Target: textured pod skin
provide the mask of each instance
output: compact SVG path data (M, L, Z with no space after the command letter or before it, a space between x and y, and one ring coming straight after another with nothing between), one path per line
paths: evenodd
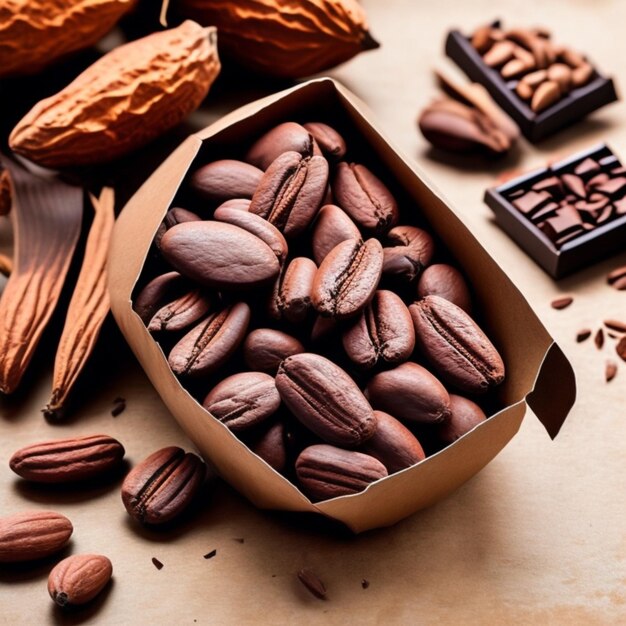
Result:
M135 5L136 0L10 0L1 4L0 11L0 77L21 75L34 73L53 63L58 59L68 54L91 46L99 41L115 24L119 19Z
M437 372L448 382L463 391L474 394L484 393L492 387L501 383L505 375L505 366L497 350L474 321L463 309L444 299L437 296L428 296L409 307L416 331L416 343Z
M181 14L205 25L213 25L218 28L221 49L243 66L263 74L287 78L299 78L331 68L346 61L362 51L379 47L377 42L369 35L365 13L356 0L237 0L181 0L180 5Z
M364 444L362 451L376 458L383 463L390 474L411 466L423 460L426 456L421 445L415 436L401 422L390 415L381 411L375 411L377 422L377 429L373 437Z
M281 331L267 328L253 330L246 338L243 345L243 354L246 364L253 370L266 372L274 375L282 361L289 356L301 353L305 351L304 347L299 340Z
M281 400L272 376L261 372L243 372L230 376L223 380L211 390L204 400L203 405L205 409L234 432L240 432L260 424L276 412L280 405Z
M14 453L9 462L10 468L21 477L32 481L48 483L64 483L89 479L113 470L120 464L125 452L124 448L119 441L106 435L88 436L42 442L25 447Z
M375 375L368 384L366 394L373 407L389 413L408 423L418 423L433 424L443 422L450 416L450 401L449 394L439 380L423 367L413 362L406 362L393 369L381 372Z
M276 386L283 401L294 415L308 428L324 440L335 445L352 446L358 445L373 435L376 429L376 422L374 414L368 402L356 384L345 371L331 361L319 355L310 353L303 353L289 357L282 362L276 376Z
M192 501L205 479L206 468L203 462L197 455L185 452L180 448L173 446L158 450L132 469L123 482L121 491L123 504L130 515L139 522L149 524L159 524L167 522L181 514Z
M145 144L178 124L202 102L220 69L214 30L204 29L194 22L186 21L177 28L153 34L116 48L91 65L63 90L35 105L16 126L10 135L9 143L12 150L42 166L56 168L99 163L112 160Z
M112 565L110 560L105 556L94 554L77 554L68 557L57 564L49 574L48 583L48 592L55 603L60 606L76 606L85 604L95 598L104 588L112 577Z
M172 349L168 357L168 362L174 373L181 376L199 377L211 373L229 359L243 340L245 336L250 319L250 309L248 305L242 302L210 314L207 318L199 323L180 340Z
M67 544L73 531L73 527L69 519L62 515L52 511L29 511L0 518L0 563L7 563L28 561L46 557L60 550Z
M319 501L341 496L357 493L363 490L371 483L387 476L388 472L383 464L372 456L359 452L351 451L324 444L317 444L307 448L301 453L296 461L296 474L304 492L314 500Z

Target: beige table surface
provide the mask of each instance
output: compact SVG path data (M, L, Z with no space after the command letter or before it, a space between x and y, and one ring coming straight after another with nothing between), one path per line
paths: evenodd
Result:
M626 3L617 0L527 1L462 1L366 0L372 30L383 45L331 73L368 102L388 135L422 168L520 288L573 363L579 383L579 399L555 442L529 412L519 434L486 469L446 500L392 527L351 538L329 533L284 516L258 511L221 482L190 519L166 532L143 531L128 521L119 496L119 480L89 489L47 491L24 485L9 471L6 461L16 448L32 441L81 433L106 432L124 441L131 464L169 443L191 447L132 358L115 340L100 349L108 372L91 374L85 397L72 420L56 427L45 422L38 411L46 401L50 382L50 359L42 354L19 395L0 404L0 512L49 507L69 515L75 526L71 552L103 552L114 562L114 583L104 597L89 609L67 616L56 611L46 593L46 576L51 565L0 569L0 623L5 624L87 623L102 624L288 624L292 623L365 624L612 624L626 621L626 363L611 384L604 383L604 366L613 344L598 352L591 342L576 344L574 337L579 327L597 327L605 317L626 317L626 295L605 285L606 271L626 261L626 252L556 284L494 225L480 197L501 170L538 166L556 153L566 154L605 139L626 160L625 104L613 105L535 148L523 141L519 157L489 166L461 161L455 166L433 159L414 125L417 112L435 93L429 69L443 60L443 39L448 26L470 28L498 15L518 25L544 24L557 32L557 38L590 53L597 64L626 86ZM257 95L256 88L240 88L234 96L219 88L195 122L203 123ZM329 601L319 602L302 589L293 574L305 565L315 570L327 585ZM553 311L548 304L560 292L575 294L574 305L562 312ZM115 396L125 396L129 408L116 419L109 414ZM159 572L150 561L155 556L165 565ZM212 548L218 550L214 559L203 558Z

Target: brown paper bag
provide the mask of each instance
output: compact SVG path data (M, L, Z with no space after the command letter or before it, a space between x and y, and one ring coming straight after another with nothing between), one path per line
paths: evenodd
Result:
M120 328L164 402L203 455L228 482L261 508L321 513L342 522L356 532L391 524L447 496L484 467L516 433L529 404L552 437L556 436L575 399L575 381L572 368L518 290L418 170L383 137L367 108L343 86L327 78L314 80L240 108L184 142L146 182L125 207L117 223L110 255L110 287L112 311ZM252 139L278 123L290 120L301 121L314 120L329 121L349 139L349 145L375 164L376 172L384 172L399 196L403 224L416 220L437 236L470 281L481 324L503 356L508 374L498 393L501 410L452 445L413 466L370 485L364 492L313 504L297 488L250 451L186 391L172 373L162 351L132 308L131 298L156 231L198 153L202 162L224 157L228 150L249 144Z

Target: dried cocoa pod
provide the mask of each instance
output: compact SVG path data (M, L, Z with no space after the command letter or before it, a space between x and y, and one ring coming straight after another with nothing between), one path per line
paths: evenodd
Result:
M28 561L46 557L62 549L68 543L73 531L73 527L69 519L58 513L51 511L28 511L0 518L0 563L8 563Z
M245 155L245 160L249 163L264 171L283 153L292 151L301 154L304 158L321 154L310 132L300 124L293 122L285 122L273 128L256 140Z
M147 326L148 330L152 332L177 332L184 331L204 317L210 311L212 300L210 296L200 289L195 289L167 304L158 310L152 318Z
M212 313L181 339L172 349L168 357L168 363L176 375L197 377L204 376L222 365L235 351L245 337L250 318L250 310L247 304L241 302Z
M267 372L274 375L282 361L289 356L301 353L305 351L304 347L299 340L281 331L267 328L253 330L246 338L243 345L243 355L246 363L251 370Z
M378 373L369 382L366 389L367 397L374 408L388 413L408 423L419 423L430 424L444 422L450 415L450 401L448 392L437 378L423 367L413 362L406 362L393 369Z
M398 207L395 199L387 187L368 169L364 165L342 162L337 165L333 185L333 191L340 207L360 226L366 229L380 234L386 232L391 228L396 225L399 218Z
M224 159L211 162L197 169L192 175L189 182L190 188L199 196L205 200L219 203L236 198L251 198L263 175L263 171L246 162L230 159Z
M312 290L312 302L315 309L321 315L338 319L346 319L355 315L366 306L373 296L380 280L383 262L383 250L379 241L373 237L364 242L360 239L352 239L341 242L326 256L316 273Z
M22 75L34 73L53 63L58 59L76 51L87 48L95 44L115 25L118 20L136 4L136 0L106 0L102 1L84 0L14 0L2 4L2 35L0 39L0 77Z
M214 25L219 29L220 49L243 66L263 74L287 78L298 78L326 70L346 61L362 51L376 48L380 45L370 36L364 11L356 0L244 0L236 2L229 0L182 0L179 4L181 14L206 25Z
M122 485L121 494L124 505L130 516L142 523L149 524L159 524L167 522L180 515L191 503L205 480L206 468L202 460L195 454L187 453L181 448L173 446L158 450L133 468L126 477Z
M348 239L360 239L361 237L359 230L351 219L343 210L336 206L331 204L327 204L321 208L317 215L312 236L312 243L313 255L318 267L331 250L340 243Z
M432 236L422 229L411 226L396 226L386 235L389 242L395 245L383 249L384 256L383 267L383 273L390 275L399 276L409 281L414 280L429 264L434 254L435 246Z
M48 591L53 601L59 606L77 606L85 604L92 600L106 587L112 576L112 565L110 560L105 556L94 554L76 554L68 557L57 564L50 573L48 579Z
M63 483L86 480L103 475L116 469L120 464L125 453L123 445L115 439L106 435L92 435L72 438L47 441L27 446L15 452L9 462L10 469L23 478L32 481L44 483Z
M325 444L317 444L304 449L296 461L296 472L298 480L303 490L311 499L318 501L361 492L370 484L388 475L386 468L381 462L369 455L358 452L346 450Z
M116 48L95 62L60 92L39 102L24 116L11 133L9 143L12 150L42 166L55 168L93 164L112 160L145 144L178 124L202 102L220 69L215 40L215 29L204 29L194 22L187 21L176 28L156 33Z
M267 169L252 198L249 212L259 215L274 225L289 239L302 233L312 221L319 208L326 189L328 178L328 162L322 156L304 157L296 152L290 151L280 155Z
M341 135L332 127L322 122L310 122L303 125L306 130L312 135L324 155L328 160L340 160L345 156L347 148L345 141Z
M415 336L411 316L406 306L400 297L392 291L384 290L377 290L372 300L360 314L354 324L343 332L342 341L345 350L349 358L358 365L365 368L372 368L380 361L387 363L399 363L408 359L413 351L415 344Z
M276 376L276 386L283 401L294 415L310 430L329 443L346 446L357 446L372 436L376 428L375 416L369 404L356 384L345 371L331 361L319 355L310 353L302 353L287 358L281 363Z
M213 218L218 221L231 224L248 231L266 243L271 249L282 265L288 254L288 244L281 232L268 221L253 213L236 208L226 207L222 205L215 210Z
M426 268L420 277L417 286L417 294L419 298L423 298L429 295L435 295L443 298L453 303L463 309L469 314L471 313L471 298L467 284L459 271L452 266L445 264L435 264Z
M313 261L306 257L295 257L281 273L275 284L269 303L269 313L275 320L284 319L292 323L296 324L304 321L311 308L311 298L313 282L318 268Z
M391 474L411 466L423 460L426 456L422 447L417 439L400 421L388 414L381 411L375 411L377 422L377 429L373 436L363 446L361 450L379 460L386 467L387 471Z
M449 419L444 423L438 427L437 433L440 440L446 444L450 444L462 436L487 419L482 409L474 402L466 398L454 394L450 394L450 403L451 413Z
M451 302L437 296L429 296L409 306L416 331L416 343L437 372L448 382L454 385L460 390L475 394L484 393L492 387L501 383L505 375L505 368L501 356L485 334L465 311Z
M263 422L276 412L280 405L281 400L272 376L261 372L242 372L228 377L216 385L209 393L203 401L203 407L232 431L239 432L249 429Z
M271 282L279 273L280 266L274 251L263 240L247 230L230 224L216 221L183 222L167 230L161 241L161 255L179 272L190 279L203 285L223 289L250 288Z

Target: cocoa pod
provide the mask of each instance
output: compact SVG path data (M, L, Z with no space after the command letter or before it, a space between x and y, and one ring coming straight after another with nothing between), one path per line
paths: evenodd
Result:
M71 53L94 45L115 25L118 20L136 4L135 0L12 0L2 3L0 22L2 23L0 41L0 77L30 74L38 71Z
M0 563L6 563L28 561L46 557L62 549L67 543L73 531L73 527L69 519L62 515L51 511L29 511L0 518Z
M13 151L42 166L55 168L93 164L112 160L145 144L178 124L203 101L220 68L216 45L215 29L204 29L194 22L187 21L176 28L153 34L116 48L95 62L60 92L39 102L19 122L10 135L9 144Z
M48 591L52 599L60 607L83 605L95 598L104 588L112 577L112 565L110 560L105 556L94 554L77 554L68 557L57 564L50 573L48 579Z
M179 4L181 15L197 20L200 24L217 26L220 38L220 49L243 66L259 73L286 78L298 78L326 70L346 61L362 51L376 48L380 45L370 36L364 11L356 0L223 0L181 0Z

